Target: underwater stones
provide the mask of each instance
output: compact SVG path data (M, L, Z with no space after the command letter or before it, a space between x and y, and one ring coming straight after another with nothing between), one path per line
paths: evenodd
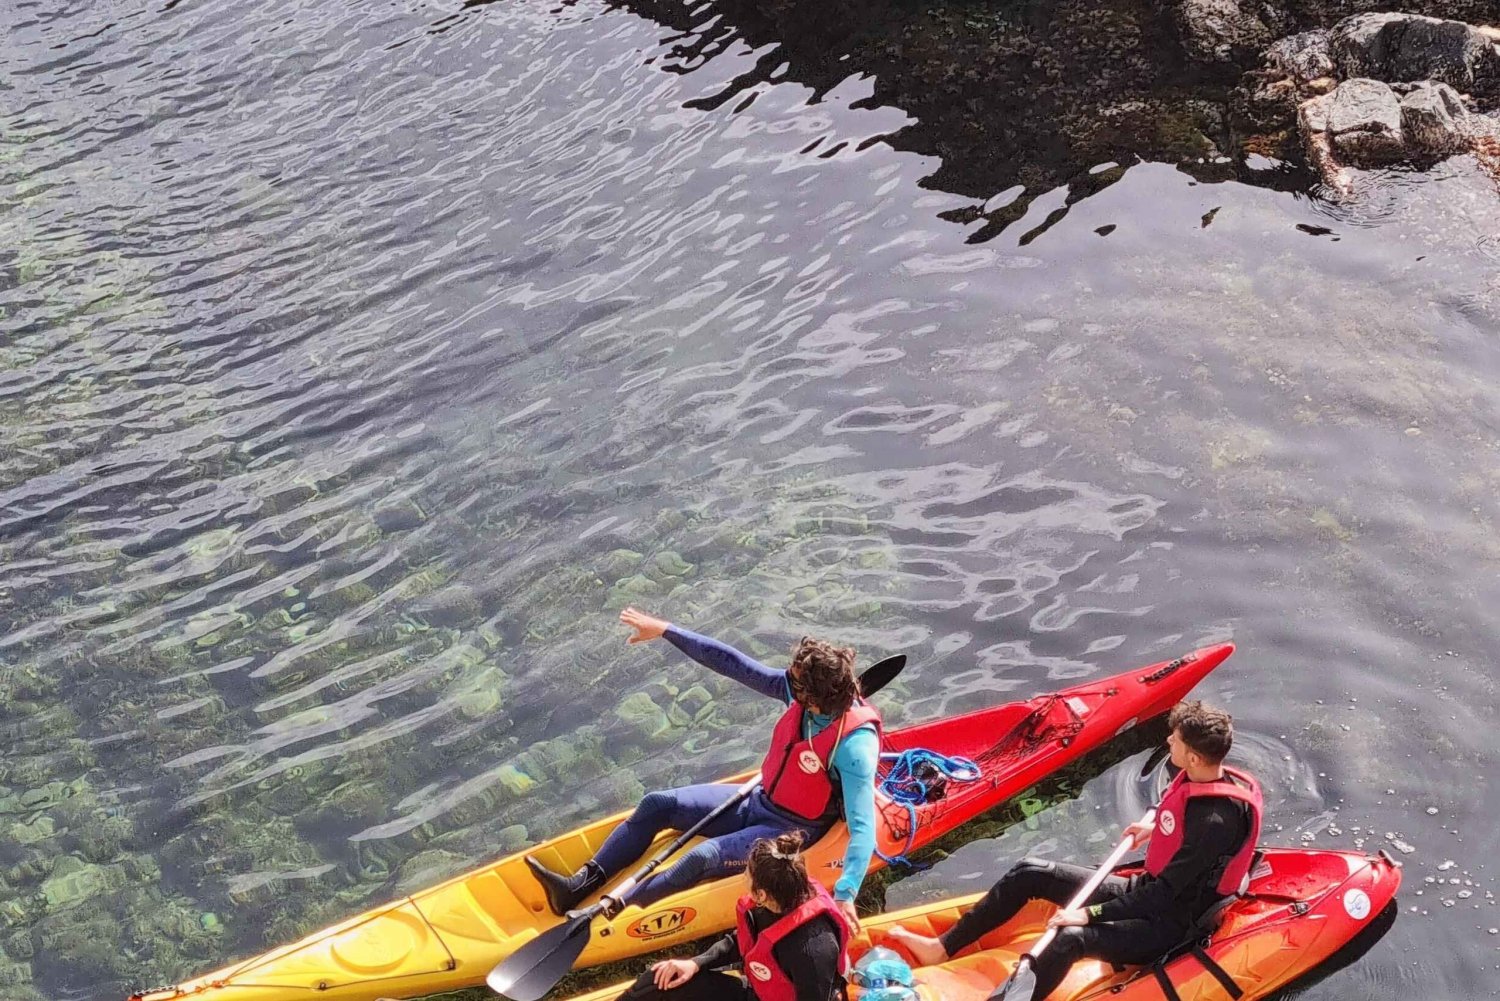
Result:
M387 533L411 530L420 527L426 520L426 514L410 499L397 502L389 502L377 506L372 514L372 519L381 532Z
M398 871L395 887L398 892L405 893L428 887L442 880L465 871L469 866L470 860L464 855L441 849L429 848L414 855L402 864Z
M650 603L654 598L662 597L668 589L646 574L637 574L618 581L610 590L606 598L606 607L612 609L622 609L630 605Z
M60 863L52 875L41 884L40 892L46 901L49 912L63 911L76 906L108 890L123 886L126 882L123 871L115 867L79 862L78 866L71 866L64 872Z
M499 767L495 773L495 781L507 792L513 796L522 796L536 786L536 780L510 763Z
M441 588L416 600L409 609L410 613L421 618L431 626L443 628L464 628L480 617L482 610L474 590L466 585L453 584Z
M477 720L491 716L501 708L503 700L500 692L496 686L481 685L465 689L452 697L459 715L466 719Z
M56 829L56 825L52 818L45 815L33 817L30 821L12 824L10 828L10 838L19 845L29 846L52 837Z
M506 854L512 853L526 847L530 842L529 832L526 826L522 824L511 824L501 829L495 836L493 842L495 851Z
M649 572L650 576L660 582L670 584L674 583L673 579L684 577L692 573L694 567L683 560L679 554L673 551L666 550L656 554L653 558Z
M6 955L15 960L24 961L29 961L34 954L34 947L28 930L19 930L6 937L0 945Z
M622 579L634 573L645 558L643 554L626 549L620 548L611 551L600 558L595 568L598 577L604 579Z
M657 742L673 729L665 711L644 692L636 692L628 697L615 708L614 716L623 722L640 738L649 743Z
M33 979L31 963L20 961L0 961L0 988L11 988L31 983Z

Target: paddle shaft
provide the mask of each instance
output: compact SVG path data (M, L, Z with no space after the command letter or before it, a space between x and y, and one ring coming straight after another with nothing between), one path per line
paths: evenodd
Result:
M1134 839L1132 835L1127 834L1114 849L1109 856L1093 875L1064 907L1069 910L1081 907L1111 873L1132 845ZM1058 928L1049 928L1032 949L1023 956L1020 962L1030 961L1034 964L1035 960L1051 943L1058 933ZM1154 807L1146 813L1139 823L1143 826L1149 827L1154 823L1155 813Z
M696 836L703 829L719 817L742 802L759 788L763 780L758 775L739 786L729 798L676 838L672 843L652 857L636 871L602 897L596 905L602 913L613 904L623 906L632 890L647 878L669 858Z

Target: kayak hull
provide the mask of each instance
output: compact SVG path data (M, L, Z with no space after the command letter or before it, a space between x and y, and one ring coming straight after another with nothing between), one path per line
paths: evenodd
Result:
M160 1001L194 996L210 1001L277 1001L315 997L320 1001L373 1001L378 998L406 998L478 985L494 965L561 920L550 913L541 890L517 853L431 888L361 914L293 943L169 988L131 997ZM1222 644L1115 676L1093 679L1055 693L886 732L883 752L920 747L971 758L982 767L979 781L949 784L943 798L911 809L881 798L876 847L888 856L917 849L1025 790L1057 770L1139 723L1164 713L1233 652L1233 644ZM582 968L656 951L729 928L742 886L738 877L706 883L642 909L629 906L612 921L596 920L594 936L574 967ZM627 814L623 811L528 849L553 870L572 872L590 857ZM806 852L809 871L830 888L839 876L848 830L840 823ZM724 778L737 785L753 772Z
M1400 868L1385 855L1267 847L1247 897L1230 905L1205 951L1244 991L1241 1001L1262 999L1313 971L1374 923L1394 898L1401 881ZM1012 919L945 964L915 970L920 1001L985 1001L1008 977L1020 955L1037 940L1055 906L1035 900ZM1164 993L1148 967L1117 970L1095 959L1079 962L1049 998L1053 1001L1162 1001ZM864 919L863 931L850 941L850 960L855 962L873 946L886 945L910 961L911 957L889 934L897 926L931 935L942 934L983 895L975 894ZM1192 954L1182 954L1163 965L1182 1001L1224 1001L1229 994ZM618 984L577 997L573 1001L615 1001L629 984ZM858 1001L858 988L851 988L851 1001Z

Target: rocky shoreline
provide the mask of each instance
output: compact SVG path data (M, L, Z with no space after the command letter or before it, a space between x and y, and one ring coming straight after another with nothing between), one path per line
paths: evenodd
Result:
M1328 29L1315 29L1288 36L1266 48L1261 67L1247 74L1241 92L1247 117L1278 128L1294 116L1307 158L1330 189L1344 196L1355 193L1354 167L1376 167L1403 162L1419 166L1453 155L1473 154L1490 175L1500 181L1500 120L1493 115L1500 92L1500 30L1454 21L1401 13L1373 13L1348 16Z
M1375 162L1366 158L1362 110L1373 92L1390 137L1400 139L1401 158L1417 165L1458 152L1474 152L1489 167L1495 31L1464 22L1500 23L1500 4L1473 0L1413 0L1400 15L1373 14L1377 21L1344 22L1380 6L1368 0L1057 0L996 6L961 2L915 6L908 0L870 0L857 6L844 0L717 0L709 10L665 0L621 0L624 7L680 30L679 65L692 70L731 48L730 36L765 52L751 71L736 76L732 92L702 101L709 106L776 79L794 79L825 95L854 73L866 74L874 89L868 104L900 106L916 120L885 139L896 147L942 158L925 184L975 200L947 217L972 226L971 243L991 239L1026 215L1034 198L1066 186L1065 204L1019 238L1024 244L1055 223L1073 203L1111 185L1136 161L1170 162L1204 183L1232 179L1273 189L1306 191L1325 181L1330 197L1354 191L1354 167L1391 163L1392 142ZM1436 61L1425 77L1400 79L1383 60L1395 36L1399 61L1415 58L1408 48L1422 36L1399 25L1442 21L1426 51ZM1311 107L1307 142L1299 122L1299 105L1337 90L1344 94ZM1359 78L1397 85L1387 97L1363 85L1344 89ZM1332 46L1336 27L1342 39L1367 41L1362 53ZM1433 80L1412 97L1408 85Z

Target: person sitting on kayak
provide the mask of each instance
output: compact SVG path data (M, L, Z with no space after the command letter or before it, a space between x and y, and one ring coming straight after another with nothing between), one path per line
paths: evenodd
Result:
M758 839L797 831L809 845L822 836L842 814L850 831L841 874L833 893L837 907L852 926L858 925L854 901L875 849L875 778L880 746L881 719L878 710L861 699L854 671L855 651L805 636L794 646L787 671L775 670L729 646L628 607L619 618L635 632L627 641L633 644L663 637L698 663L781 702L787 707L773 729L771 748L762 765L763 786L704 829L704 840L685 853L676 865L645 880L631 892L628 903L643 906L707 880L723 877L743 867L752 844ZM631 816L611 832L595 856L570 877L555 873L529 855L525 861L544 888L552 911L562 916L641 856L664 829L685 830L735 794L735 786L715 783L647 793Z
M810 878L799 850L803 843L800 831L756 841L750 849L747 868L749 891L736 905L736 928L692 959L668 959L655 964L622 995L620 1001L843 1001L847 996L844 976L850 927L826 890ZM746 973L743 980L720 969L738 963Z
M1129 825L1136 849L1150 841L1143 874L1131 877L1108 876L1083 908L1058 910L1047 923L1060 931L1050 948L1036 958L1034 999L1046 998L1078 960L1087 956L1130 966L1151 963L1182 943L1199 920L1218 901L1241 890L1248 880L1261 825L1262 799L1258 782L1247 773L1222 764L1232 744L1232 717L1223 711L1192 700L1175 706L1169 717L1170 761L1179 770L1157 808L1154 826ZM939 938L894 928L892 935L922 966L942 963L1010 919L1030 900L1043 899L1064 906L1094 873L1093 869L1029 858L1010 869L972 909Z

